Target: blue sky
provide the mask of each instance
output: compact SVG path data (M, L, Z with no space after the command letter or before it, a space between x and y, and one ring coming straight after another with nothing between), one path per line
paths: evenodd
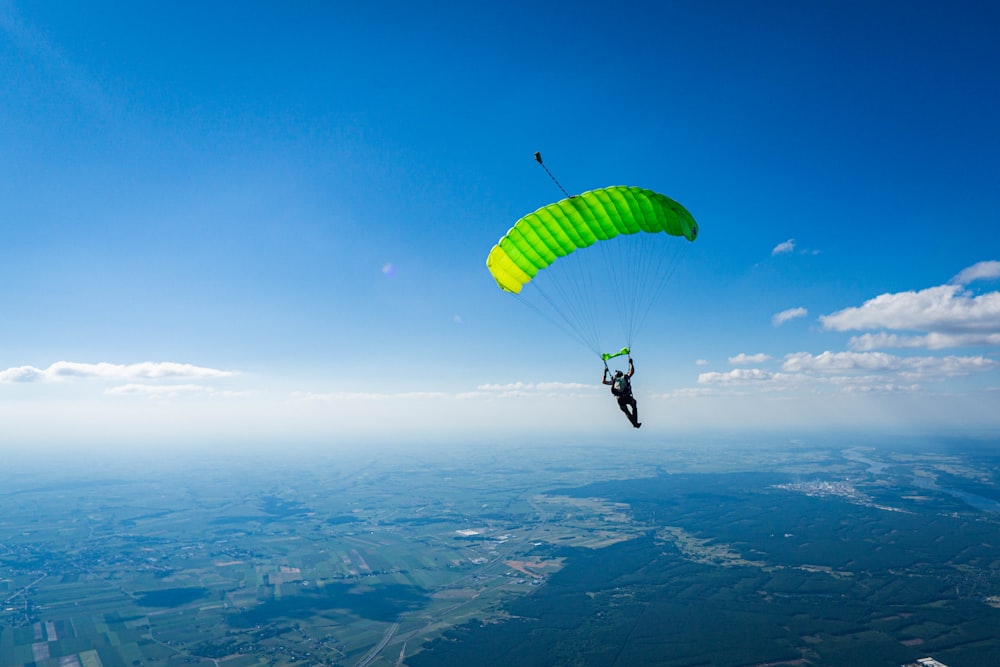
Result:
M77 3L0 1L0 314L0 446L303 441L325 444L364 440L627 437L657 442L681 433L882 429L924 433L996 432L1000 425L1000 185L1000 107L1000 9L991 2L815 2L513 3ZM657 190L685 204L701 226L636 348L636 388L645 427L633 432L599 382L601 366L587 351L498 289L483 265L490 248L517 218L561 196L531 157L537 150L570 192L624 183Z

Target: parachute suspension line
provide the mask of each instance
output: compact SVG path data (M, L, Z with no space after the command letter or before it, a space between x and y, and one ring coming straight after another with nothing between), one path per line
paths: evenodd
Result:
M603 304L607 304L607 295L613 276L608 263L603 266L586 253L571 253L557 260L560 270L538 275L532 282L540 296L547 301L552 311L564 320L567 327L575 332L578 339L585 342L585 346L599 356L603 353L602 346L605 342L602 338L613 315L602 310Z
M600 355L600 320L597 311L597 301L594 295L594 279L580 255L574 253L559 259L562 270L537 276L532 282L535 290L548 304L552 311L561 318L566 329L571 330L576 338L596 354Z
M629 303L634 286L632 285L635 266L628 252L628 240L619 237L600 244L608 274L608 279L618 317L618 325L626 340L626 344L631 344L628 338L629 321L632 315Z
M634 337L641 328L640 318L644 306L650 303L650 286L655 285L659 275L650 266L653 262L658 248L662 243L663 239L661 234L649 234L641 233L637 243L632 246L634 264L636 269L633 273L634 281L634 287L629 306L630 310L629 325L627 340L631 348Z
M601 277L590 270L592 262L588 262L585 254L571 253L558 259L561 266L561 271L549 272L537 279L538 285L544 290L551 286L559 291L559 298L552 301L555 308L588 343L588 348L600 355L600 334L602 317L598 310L600 300L596 298L595 288Z
M540 164L545 171L556 185L563 193L567 198L574 198L563 187L550 171L544 164L540 152L534 152L534 158L538 164Z
M598 310L600 301L597 297L601 277L586 269L587 265L582 254L578 255L574 253L576 271L569 272L575 278L574 293L578 295L578 301L582 315L580 320L583 325L589 325L589 336L592 341L594 352L600 355L602 322L606 316Z
M631 245L631 260L636 269L632 272L633 283L629 297L629 303L630 315L628 321L629 327L626 338L629 346L633 346L633 339L638 329L637 319L643 303L648 299L649 290L648 286L654 277L649 271L650 255L656 246L649 243L651 239L646 237L655 236L640 232L638 242Z
M658 252L663 244L663 238L658 234L641 234L634 245L635 281L634 289L630 302L631 315L629 321L628 341L631 345L634 336L641 328L642 322L655 300L656 286L661 284L664 279L661 273L661 267L663 255Z
M629 301L629 308L630 314L627 321L628 327L626 338L627 345L631 348L636 330L636 318L640 307L647 293L647 284L650 277L647 272L646 265L648 261L647 252L643 251L646 246L646 234L640 234L639 243L633 246L632 259L634 269L632 274L634 278Z
M653 252L648 254L652 265L649 272L643 274L651 284L650 292L643 306L637 314L636 323L637 330L641 328L654 306L659 300L686 254L686 244L669 244L669 252Z
M521 294L515 295L518 301L526 306L568 336L576 340L584 346L599 355L601 354L595 349L591 343L574 328L565 315L555 308L549 296L539 291L553 310L561 317L557 318L554 317L536 304L527 299Z
M562 270L538 275L532 282L530 291L526 290L520 294L521 300L558 327L596 354L600 355L599 320L595 317L597 302L592 290L593 278L582 261L580 255L573 253L558 260ZM548 308L542 308L528 296L535 294L547 304Z
M631 347L634 329L637 302L641 297L641 264L642 256L635 247L636 240L632 235L616 237L600 245L604 265L607 270L607 278L618 319L618 328L625 341L627 347Z
M632 349L635 338L665 290L679 264L679 260L684 249L683 244L675 244L664 234L637 233L633 235L621 236L599 245L603 264L607 269L607 287L610 291L626 346Z

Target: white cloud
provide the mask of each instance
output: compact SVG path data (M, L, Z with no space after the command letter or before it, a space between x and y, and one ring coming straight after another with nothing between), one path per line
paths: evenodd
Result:
M708 372L699 374L698 379L698 384L726 384L769 381L773 379L776 374L759 369L735 369L728 372Z
M648 396L652 399L667 399L690 398L706 397L712 395L711 389L704 387L685 387L662 393L653 393Z
M996 370L1000 364L996 361L983 356L948 356L944 357L909 357L905 359L901 376L905 378L926 378L937 379L945 377L965 376L976 372Z
M827 378L826 381L841 392L848 393L872 393L876 392L883 393L910 393L921 392L925 390L923 385L916 383L905 384L879 375L866 375L852 377L838 376Z
M996 369L1000 363L982 356L960 357L956 356L936 357L931 356L911 357L903 357L882 352L833 352L827 351L817 355L804 352L787 354L782 369L790 373L813 373L838 374L857 372L896 374L906 379L921 378L937 379L965 375L975 372Z
M396 393L388 392L293 392L289 398L294 402L327 401L331 402L348 401L370 401L403 400L422 400L446 398L452 395L442 392L436 392L419 391L415 392L400 392Z
M773 248L771 254L772 256L780 254L784 254L793 252L796 244L795 239L790 239L781 243L780 243Z
M499 398L517 398L531 396L542 397L571 397L585 395L592 395L603 385L566 382L543 382L533 383L518 382L502 384L484 384L477 386L476 392L470 392L465 396L479 396Z
M44 372L36 368L29 366L23 366L10 368L0 372L0 383L33 382L44 378Z
M481 384L471 391L462 391L453 393L436 391L388 392L292 392L289 400L293 402L303 402L322 401L331 402L354 401L418 401L451 399L466 400L476 398L497 398L502 399L527 397L566 398L596 395L603 385L566 382L516 382L499 384Z
M593 384L566 382L542 382L536 384L536 388L540 391L547 392L572 392L593 390L598 388L602 385Z
M698 366L705 366L709 364L708 360L704 359L697 359L694 363Z
M879 352L835 352L826 351L816 356L806 352L793 353L786 355L782 368L788 372L840 372L860 370L888 370L898 368L901 357Z
M838 331L863 330L874 331L850 338L849 347L856 351L868 351L879 348L911 348L940 349L965 346L989 346L1000 345L1000 292L992 291L977 295L965 288L966 284L978 280L1000 278L1000 261L983 261L960 271L948 284L915 291L881 294L857 307L847 308L819 318L824 329ZM892 331L914 332L911 334L897 334Z
M593 388L594 385L579 383L555 382L545 382L533 383L515 382L517 383L497 384L482 384L476 388L481 391L503 392L508 391L573 391Z
M870 333L852 337L849 341L848 345L852 350L861 351L890 348L921 348L935 350L957 347L982 346L995 346L1000 345L1000 333L972 334L953 334L931 333L919 336L907 336L881 332L873 334Z
M184 395L192 395L213 393L211 389L202 385L192 384L168 385L153 385L132 383L111 388L104 392L109 395L150 397L155 398L174 398Z
M765 392L801 397L807 394L829 395L846 392L859 393L912 393L924 390L923 383L940 382L984 372L994 372L1000 369L1000 363L985 356L922 356L908 357L879 352L837 352L827 351L817 355L806 352L799 352L786 355L779 373L756 368L740 368L725 372L705 372L698 376L698 385L721 395L742 391ZM688 396L704 396L704 393L692 391ZM674 391L675 396L684 395Z
M0 383L21 382L47 382L78 378L90 378L116 381L142 379L148 380L205 379L231 377L234 372L171 362L145 362L133 364L114 364L103 362L95 364L62 361L51 364L46 370L30 366L12 367L0 372Z
M950 280L951 284L966 285L977 280L987 280L1000 278L1000 261L983 261L965 269Z
M943 285L922 290L883 294L865 302L862 306L849 308L819 318L825 329L839 331L873 329L928 331L944 333L1000 333L1000 292L992 292L973 297L959 285Z
M781 325L790 320L806 316L808 313L807 309L802 307L796 307L779 312L772 316L772 324L776 327Z
M728 362L733 365L760 364L772 358L768 354L760 353L750 355L745 353L741 353L728 358Z

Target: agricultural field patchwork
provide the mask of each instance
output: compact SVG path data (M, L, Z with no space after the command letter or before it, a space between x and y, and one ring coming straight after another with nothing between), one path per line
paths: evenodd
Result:
M988 505L1000 498L994 472L981 458L862 449L757 450L756 464L741 450L708 460L704 449L625 450L592 448L583 450L482 452L368 461L317 457L278 466L269 461L185 462L182 467L150 469L128 461L89 470L27 469L12 473L0 500L0 664L16 667L75 667L319 665L525 664L527 650L538 665L568 654L595 665L608 656L587 653L594 640L646 664L690 664L707 645L730 647L710 655L711 664L833 664L862 650L904 662L930 650L956 664L999 656L1000 576L995 546L1000 543L1000 520Z

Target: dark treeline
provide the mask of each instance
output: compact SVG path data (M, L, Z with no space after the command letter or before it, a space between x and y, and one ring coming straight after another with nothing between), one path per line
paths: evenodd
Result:
M652 527L644 537L596 550L543 546L539 555L567 557L567 566L532 595L510 601L505 608L512 619L484 624L476 620L455 628L406 661L411 667L463 665L607 665L612 664L737 666L805 659L812 665L901 664L929 654L957 664L993 664L1000 656L1000 611L983 604L972 569L980 571L978 587L988 590L992 547L998 535L996 524L929 512L910 514L832 498L816 498L774 487L789 480L782 475L749 473L734 475L666 475L650 479L607 482L560 493L630 503L636 520ZM726 546L746 561L721 564L696 562L670 542L656 538L656 526L677 526L695 537Z

